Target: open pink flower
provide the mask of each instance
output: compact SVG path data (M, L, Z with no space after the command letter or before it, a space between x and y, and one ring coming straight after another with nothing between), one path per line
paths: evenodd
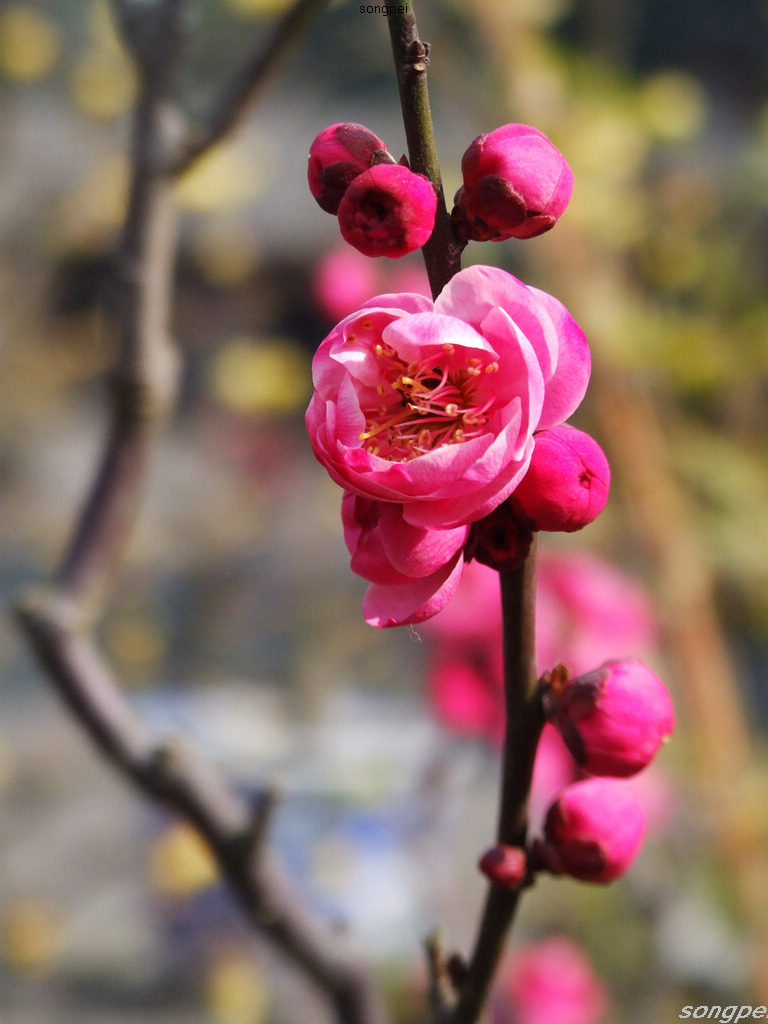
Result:
M347 492L342 501L342 520L353 571L371 582L363 602L363 613L367 622L379 628L419 622L436 614L450 600L460 580L463 564L462 548L469 532L467 525L445 530L426 529L406 522L402 515L403 505L377 501Z
M314 453L338 484L357 495L403 505L403 520L421 527L452 528L477 521L498 506L517 486L530 463L534 431L560 424L577 408L585 392L590 370L589 350L583 333L559 301L497 268L476 265L457 273L434 303L413 293L377 296L340 323L321 344L312 363L315 391L305 418Z

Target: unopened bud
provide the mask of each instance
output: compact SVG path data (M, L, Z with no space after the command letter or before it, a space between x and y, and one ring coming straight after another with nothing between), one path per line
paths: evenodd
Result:
M336 215L340 203L348 187L355 178L371 167L380 154L386 154L386 145L366 127L354 123L338 123L328 127L316 137L310 148L308 167L308 182L311 193L323 210Z
M564 157L543 133L532 127L520 124L509 124L474 139L462 158L463 187L457 193L452 218L455 233L460 240L497 241L511 238L530 238L549 230L568 206L573 186L573 175Z
M582 881L605 883L615 880L627 871L639 852L645 829L645 813L627 784L615 779L594 778L577 782L566 787L551 806L545 819L543 839L535 843L532 854L537 866L544 867L553 874L567 874Z
M528 470L513 495L536 530L571 532L578 530L592 522L602 511L607 501L610 481L610 467L602 449L590 435L573 427L562 425L540 431L534 435L535 446Z
M584 770L592 774L625 777L636 774L649 764L666 738L673 732L675 723L674 710L670 696L662 681L639 660L610 660L595 670L572 679L553 676L550 685L544 688L544 705L550 719L561 734L573 757Z
M533 538L533 534L525 516L521 516L513 501L508 500L503 502L489 514L472 525L468 542L465 551L465 558L471 558L498 571L510 571L522 565L529 553Z
M491 881L495 884L505 888L514 889L520 888L527 875L527 857L525 851L521 848L500 844L488 850L480 859L478 865L481 872Z
M423 246L433 231L438 198L428 179L399 164L379 164L356 177L347 189L338 208L339 223L342 235L349 244L368 257L385 256L391 258L399 258Z

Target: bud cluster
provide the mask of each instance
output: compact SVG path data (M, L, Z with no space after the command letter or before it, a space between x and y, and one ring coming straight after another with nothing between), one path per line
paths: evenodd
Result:
M625 779L646 768L674 729L675 720L671 698L662 681L646 666L638 660L612 660L593 671L570 679L562 664L544 676L541 683L543 707L548 720L557 729L585 777L564 787L551 805L544 820L542 834L526 851L497 847L485 854L478 866L496 885L517 889L540 870L595 883L607 883L625 874L639 852L645 831L645 812Z
M362 125L350 123L339 123L330 126L318 135L310 147L308 177L310 192L324 211L337 215L342 237L365 256L399 258L421 247L432 233L437 205L437 194L427 178L396 162L383 141Z
M321 131L310 147L308 177L310 192L324 211L338 216L343 239L367 256L401 257L423 246L433 231L438 202L435 188L425 177L410 170L404 156L398 164L381 139L363 125L339 122ZM457 192L450 222L458 242L533 238L551 229L565 210L572 194L573 176L566 159L542 132L526 124L509 124L477 137L462 155L462 186Z

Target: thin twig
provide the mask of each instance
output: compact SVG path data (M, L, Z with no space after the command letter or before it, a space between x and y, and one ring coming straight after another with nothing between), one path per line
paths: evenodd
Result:
M170 161L169 170L173 176L180 176L201 156L230 133L257 98L260 90L290 46L314 16L327 4L329 0L295 0L278 21L264 44L256 49L239 70L238 74L225 91L209 116L206 124L193 128Z
M437 297L445 285L460 269L460 258L466 243L458 242L453 233L444 195L436 148L429 101L427 81L427 70L429 62L429 45L420 41L412 2L408 13L394 13L387 15L411 170L427 177L437 193L438 201L434 231L422 250L433 298Z
M535 541L525 562L519 569L500 573L504 632L506 723L497 837L498 843L521 847L526 846L528 805L535 753L544 723L544 718L538 691L535 655ZM456 1006L440 1019L447 1024L475 1024L482 1012L516 912L520 893L490 884L475 946Z

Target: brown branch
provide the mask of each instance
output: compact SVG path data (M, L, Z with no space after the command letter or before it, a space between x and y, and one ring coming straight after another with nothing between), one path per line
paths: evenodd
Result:
M170 161L169 170L173 176L180 176L201 156L230 133L256 99L261 88L283 58L289 47L328 0L295 0L278 21L266 42L249 57L222 96L204 124L193 128Z
M386 1024L387 1014L356 950L341 936L312 917L277 866L265 853L265 839L272 801L269 793L253 808L204 759L181 742L158 742L133 711L89 633L92 621L125 554L139 506L155 437L173 405L179 367L169 328L175 246L174 211L170 189L172 174L161 158L169 149L168 109L182 46L185 0L156 0L152 6L117 0L122 33L139 69L140 91L133 124L132 173L125 225L115 262L114 309L118 332L118 359L112 382L111 423L98 471L51 587L28 588L17 601L17 615L39 660L72 713L104 756L146 795L161 802L196 827L208 843L223 876L252 922L319 986L335 1010L339 1024ZM244 92L235 92L238 99L213 134L226 132L244 107ZM303 0L295 6L291 32L296 30L296 17L306 15L317 0ZM264 76L275 56L264 55L259 75Z
M39 659L73 713L105 756L147 796L160 802L195 826L206 840L224 877L250 921L317 984L334 1006L339 1024L386 1024L387 1016L360 957L347 939L314 919L301 902L285 875L264 849L264 806L253 807L232 788L214 768L181 740L158 743L122 696L117 683L87 634L79 630L73 605L62 592L41 590L23 595L16 611Z
M429 63L429 44L420 41L412 4L408 14L388 14L388 22L411 170L427 177L434 187L438 197L438 202L434 229L422 252L429 279L433 297L437 297L447 283L460 269L461 254L466 244L457 241L452 230L450 216L447 210L438 161L427 86L427 70Z
M506 845L526 847L527 811L534 759L544 720L538 693L535 657L535 541L527 560L519 569L500 573L504 629L505 686L507 719L502 774L497 841ZM422 250L434 299L459 269L464 244L455 239L445 201L436 149L427 86L429 45L420 41L412 2L410 12L387 15L411 169L428 177L439 196L434 232ZM459 984L458 1000L452 1001L446 994L444 957L436 944L428 945L430 973L430 1003L434 1020L449 1024L475 1024L483 1010L516 910L520 892L490 885L473 954Z
M500 573L504 634L506 721L497 839L499 843L513 846L526 847L528 804L535 755L544 720L538 689L535 656L535 541L527 560L519 569ZM475 1024L482 1012L516 912L520 893L490 884L474 950L454 1008L438 1019L447 1024Z

